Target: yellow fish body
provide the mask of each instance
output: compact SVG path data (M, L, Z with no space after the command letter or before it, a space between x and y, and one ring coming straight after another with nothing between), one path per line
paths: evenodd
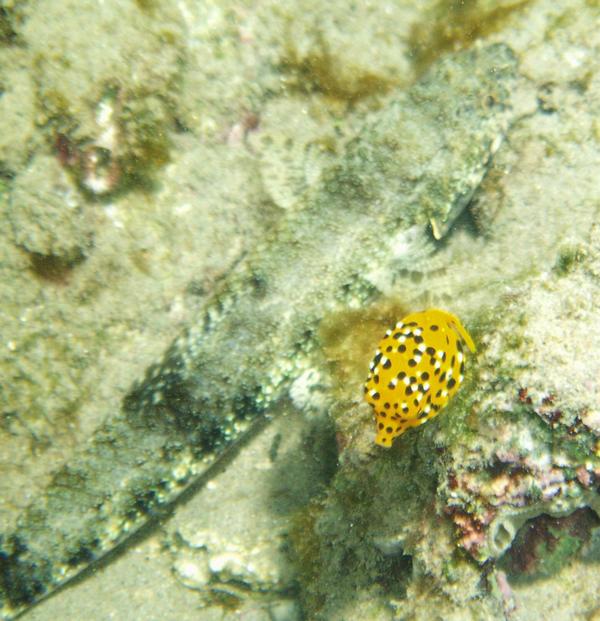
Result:
M472 339L457 317L445 311L434 308L410 314L386 332L375 353L364 388L365 399L373 407L377 425L376 445L390 447L393 440L409 428L422 424L439 413L457 391L464 377L465 363L464 342L473 353L475 346Z

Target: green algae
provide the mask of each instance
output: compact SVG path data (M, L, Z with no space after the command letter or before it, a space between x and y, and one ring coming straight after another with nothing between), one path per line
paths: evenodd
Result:
M407 314L402 305L394 301L381 300L359 310L346 310L326 316L320 323L318 337L325 356L332 383L332 389L336 397L343 399L348 398L352 391L352 387L360 387L365 381L368 365L373 353L373 345L389 325L395 324L399 318Z
M375 468L370 467L362 472L350 475L340 473L335 477L334 490L330 494L326 504L320 501L298 516L294 524L292 539L298 565L300 593L306 614L311 618L328 618L333 605L343 609L356 593L375 586L377 592L387 593L389 597L403 598L406 593L406 585L413 569L411 557L400 550L392 555L385 555L371 544L374 533L373 524L382 522L383 517L378 500L382 492ZM413 490L407 490L408 496L396 496L397 503L406 505L409 496L414 500ZM333 528L336 523L344 523L348 527L343 529ZM386 467L395 467L388 459Z
M464 1L446 0L438 0L422 21L413 27L410 44L418 75L443 54L460 49L467 49L478 40L502 29L511 16L530 5L532 0L505 0L501 2L490 2L486 0L468 0Z
M3 6L0 6L0 45L5 45L7 46L19 44L19 32L24 19L25 9L27 4L27 0L12 0L9 2L2 2Z
M322 501L314 500L305 508L297 513L291 519L289 534L291 546L290 555L296 571L300 595L302 599L303 606L306 610L317 611L323 608L325 604L326 595L313 586L319 584L321 569L321 552L320 543L316 533L317 523L324 509Z
M580 245L570 245L561 248L558 257L554 266L554 270L558 276L566 276L578 267L586 258L586 253L584 248Z
M2 7L0 10L0 42L4 44L10 44L15 40L16 36L16 30L12 21L11 16L9 12L6 8Z
M160 4L160 0L135 0L135 4L137 5L140 10L149 13L155 11Z
M146 96L133 97L126 102L119 117L119 124L124 137L122 148L123 153L118 157L123 175L123 186L127 188L144 187L151 186L156 172L170 161L171 140L170 135L173 124L164 104L157 98L150 95Z
M299 56L297 49L292 45L293 39L291 34L285 39L288 44L282 59L281 69L283 73L288 74L287 83L288 88L307 94L312 93L321 93L330 98L351 104L366 97L380 96L390 91L395 85L392 80L386 80L380 75L366 71L359 75L351 75L352 72L340 72L336 56L332 54L322 36L317 37L317 43L308 55ZM290 32L294 29L290 24L288 28Z

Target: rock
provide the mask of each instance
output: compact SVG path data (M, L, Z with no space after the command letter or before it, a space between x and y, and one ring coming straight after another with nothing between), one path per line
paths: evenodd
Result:
M81 261L92 248L94 219L88 205L70 179L55 157L38 155L30 164L15 180L7 215L13 231L15 243L32 255L57 259L68 265Z

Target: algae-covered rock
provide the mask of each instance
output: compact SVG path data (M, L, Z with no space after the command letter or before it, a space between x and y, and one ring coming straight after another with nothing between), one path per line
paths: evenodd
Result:
M28 0L11 0L3 3L0 9L0 44L5 45L15 45L18 41L18 36L19 28L24 18L25 8Z
M466 327L473 332L480 352L467 368L467 383L441 416L400 440L387 454L370 447L376 431L366 407L352 404L344 386L362 386L371 352L360 335L352 347L333 345L329 355L347 401L335 410L342 453L340 469L331 486L327 499L312 516L314 541L302 544L299 565L306 574L303 592L306 607L317 618L361 618L360 606L366 592L395 608L395 618L525 618L539 596L555 603L541 608L564 619L580 606L598 606L594 584L570 591L564 602L555 601L563 582L591 571L599 556L590 551L598 505L596 483L598 465L596 415L599 403L594 386L598 374L594 325L598 326L597 231L590 232L598 214L598 191L588 166L600 156L594 130L598 101L597 74L589 64L599 40L583 16L565 6L563 17L580 26L577 46L566 32L558 31L551 15L538 8L543 34L561 39L551 56L579 60L557 63L554 74L560 83L553 90L553 112L545 104L526 113L511 127L468 208L476 221L461 220L435 255L414 262L390 289L388 302L367 312L359 328L372 333L372 348L387 327L411 310L439 304L463 310ZM541 93L547 75L538 58L549 47L539 32L533 49L520 49L519 58L534 78L529 85ZM544 589L539 578L519 582L519 570L507 560L514 544L514 554L524 553L548 569ZM546 518L562 523L542 546L532 546L523 534L530 524L540 530ZM586 73L585 94L572 90L582 73ZM362 377L353 361L363 356ZM590 516L590 527L581 515ZM486 231L480 238L473 230Z
M428 618L426 610L417 610L425 592L434 597L445 618L453 618L458 608L468 605L477 618L495 618L507 605L500 590L486 581L486 567L501 559L511 581L536 569L552 576L580 551L597 525L600 432L597 422L600 400L593 381L599 374L595 333L585 327L600 325L599 232L595 227L589 242L580 248L577 262L566 275L551 274L533 278L521 289L516 289L500 307L479 317L476 332L480 352L467 384L437 421L404 435L387 453L368 449L355 437L358 432L341 420L349 443L342 455L342 465L331 486L328 498L314 518L315 543L301 546L300 566L313 568L304 593L306 606L321 618L336 619L360 618L361 593L379 584L378 596L396 606L400 616L410 613L412 618ZM518 533L529 523L547 534L544 542ZM543 531L543 515L559 519L552 531ZM357 424L372 425L371 421L352 410ZM509 560L510 553L514 559L530 559L527 567ZM506 579L500 572L489 579L495 584ZM346 611L356 609L356 618Z
M445 459L446 479L438 489L448 512L459 529L461 544L480 560L499 557L511 544L517 531L527 519L544 513L561 517L587 505L598 511L597 495L594 484L600 469L598 416L600 396L594 388L600 367L595 353L600 345L594 342L596 332L585 327L598 325L600 317L597 311L600 293L598 278L598 230L594 229L584 260L566 276L550 278L544 277L531 281L523 291L514 290L512 299L502 308L501 319L481 340L484 350L473 390L466 405L470 413L465 419L468 443L459 438Z
M3 61L0 65L0 117L1 121L0 142L0 175L5 176L12 175L26 164L28 159L43 143L42 137L36 133L35 120L36 109L35 86L33 78L27 70L29 60L22 50L10 48L1 52Z
M47 492L23 512L17 523L18 534L4 536L1 557L4 575L18 576L18 580L0 582L2 603L7 617L47 593L125 539L199 477L271 409L289 397L301 401L300 378L313 378L307 392L319 392L322 361L317 332L323 316L372 299L391 284L399 253L406 255L406 248L397 249L397 240L413 227L424 236L427 220L435 216L443 221L456 217L485 174L491 153L516 110L511 105L511 91L516 79L516 61L509 47L494 44L443 61L416 86L367 119L360 133L305 195L305 206L293 211L224 279L194 324L176 339L160 363L148 369L145 379L129 391L120 410L103 423L87 445L54 475ZM487 96L491 89L497 95L492 101ZM390 236L381 239L380 228ZM401 197L405 208L397 209Z
M68 3L47 4L42 12L32 5L27 6L26 15L20 34L29 48L30 70L34 78L38 125L43 126L48 145L54 145L80 185L96 196L148 182L156 169L168 160L169 143L168 136L174 125L174 106L177 99L177 83L183 51L181 46L182 24L178 12L158 3L150 12L135 3L111 3L100 8L94 3L76 3L72 5Z
M83 259L92 245L94 219L90 208L58 162L56 158L48 156L37 156L17 178L13 184L10 202L6 211L6 216L12 227L15 243L42 262L44 256L51 261L53 258L67 266Z
M409 84L414 77L408 44L411 27L419 17L419 13L411 3L396 3L392 5L366 4L324 6L313 0L306 0L293 6L281 8L282 62L287 73L286 86L307 92L318 91L330 98L351 102L385 92L396 86ZM386 30L385 23L394 23L394 30Z
M331 116L323 106L307 105L306 99L295 98L283 100L275 100L266 104L261 115L259 128L248 139L249 146L260 158L261 179L267 193L278 207L286 209L298 204L304 192L318 182L324 169L331 166L342 149L343 137L331 129Z
M591 347L596 301L596 241L586 239L598 213L598 102L598 2L534 0L368 4L209 2L105 2L101 3L9 2L0 11L0 198L40 194L48 179L26 193L22 180L43 161L71 175L66 187L79 186L82 211L94 217L93 246L58 279L51 279L24 244L72 256L57 240L84 238L81 220L60 220L57 199L51 228L24 216L0 233L2 368L0 522L0 601L9 618L122 542L130 549L28 615L39 618L140 616L185 619L472 619L597 617L596 438L598 431L595 383L586 376L597 367ZM372 445L374 426L361 394L369 358L386 327L406 314L431 306L455 312L475 336L480 355L469 359L466 381L447 410L382 453ZM228 444L240 448L247 423L285 411L291 402L307 418L329 414L336 424L340 466L323 497L285 496L313 480L309 469L288 469L270 489L268 471L282 453L310 467L314 434L297 444L257 437L258 454L220 462L222 479L211 465ZM142 544L131 533L164 518L167 502L214 476L216 480ZM185 322L188 327L142 381L143 369Z
M501 565L505 568L509 577L517 583L555 575L566 564L578 555L592 539L598 531L600 520L595 512L588 508L581 508L564 517L556 518L543 514L529 521L520 529L507 554L503 557Z
M529 4L531 0L475 0L457 3L438 0L425 7L420 20L414 26L411 33L411 42L417 69L422 70L445 52L471 46L478 39L510 26L511 17L520 15Z

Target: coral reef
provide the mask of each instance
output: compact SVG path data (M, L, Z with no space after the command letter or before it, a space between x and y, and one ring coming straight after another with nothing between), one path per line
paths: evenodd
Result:
M505 45L491 45L443 62L403 97L370 119L336 164L328 170L301 210L292 210L276 230L268 244L259 245L218 288L194 324L171 344L161 362L149 368L143 380L130 389L120 410L101 425L86 447L55 473L45 493L20 516L15 533L4 534L0 556L1 599L6 617L36 601L109 551L175 499L223 455L230 446L243 440L250 427L289 394L292 385L321 359L315 334L322 316L375 296L374 287L348 288L355 275L372 271L385 280L396 262L377 234L364 235L375 216L398 235L438 214L441 221L455 216L484 174L490 151L515 111L510 106L510 90L515 78L515 58ZM394 145L399 138L416 137L417 128L427 128L428 142L420 136L412 157L421 160L422 183L412 184L413 166ZM399 221L396 211L397 194L404 193L410 208ZM492 87L497 96L492 105L478 106ZM450 105L454 111L449 126L443 121ZM425 216L416 207L427 199ZM233 343L235 356L228 356Z
M598 2L581 0L359 3L191 2L30 2L14 0L0 7L0 211L7 226L0 228L0 376L0 585L8 617L124 541L96 570L25 614L30 619L155 617L181 620L288 619L598 619L600 429L597 382L598 260L599 74ZM405 433L387 453L375 446L372 415L360 394L373 344L385 329L410 312L429 307L447 308L462 318L478 346L461 388L440 417ZM240 433L247 420L278 415L271 428L259 423L250 439ZM209 467L228 442L235 448Z
M313 565L315 573L305 595L309 609L321 619L361 618L360 595L382 581L378 571L391 572L390 563L407 555L412 557L394 583L413 584L402 598L385 591L378 593L404 615L416 605L410 602L410 589L423 589L426 581L444 594L446 610L479 600L479 615L494 615L510 604L507 585L522 576L557 573L567 559L576 555L598 524L597 480L600 473L598 434L593 414L598 408L595 391L578 389L598 375L597 359L589 355L581 366L572 364L590 347L590 333L570 325L597 325L600 235L595 228L582 259L570 273L549 285L546 276L530 282L522 292L515 290L502 308L479 320L481 354L476 371L439 423L439 431L418 430L419 438L398 441L397 451L374 458L352 432L326 503L318 510L312 529L318 539L300 563ZM485 576L498 559L508 574L492 571L499 588L488 585ZM578 308L576 320L563 306L568 298ZM342 579L344 584L336 597L324 594ZM352 530L339 530L340 521L352 525ZM462 547L477 564L459 553ZM357 605L356 617L348 614Z
M545 513L555 516L567 515L586 505L598 510L595 482L600 470L597 417L598 397L592 380L600 371L596 357L583 352L594 352L593 334L577 326L595 325L600 319L596 310L598 299L598 230L594 229L583 260L571 271L551 284L546 277L528 283L526 290L513 292L513 298L502 308L502 321L496 322L494 332L481 338L485 352L480 358L477 383L467 407L476 434L467 445L457 445L445 459L446 479L439 488L446 510L458 528L460 544L480 561L500 556L511 544L517 531L528 518ZM565 301L576 311L573 316L565 306ZM486 381L493 382L494 390L486 389Z

